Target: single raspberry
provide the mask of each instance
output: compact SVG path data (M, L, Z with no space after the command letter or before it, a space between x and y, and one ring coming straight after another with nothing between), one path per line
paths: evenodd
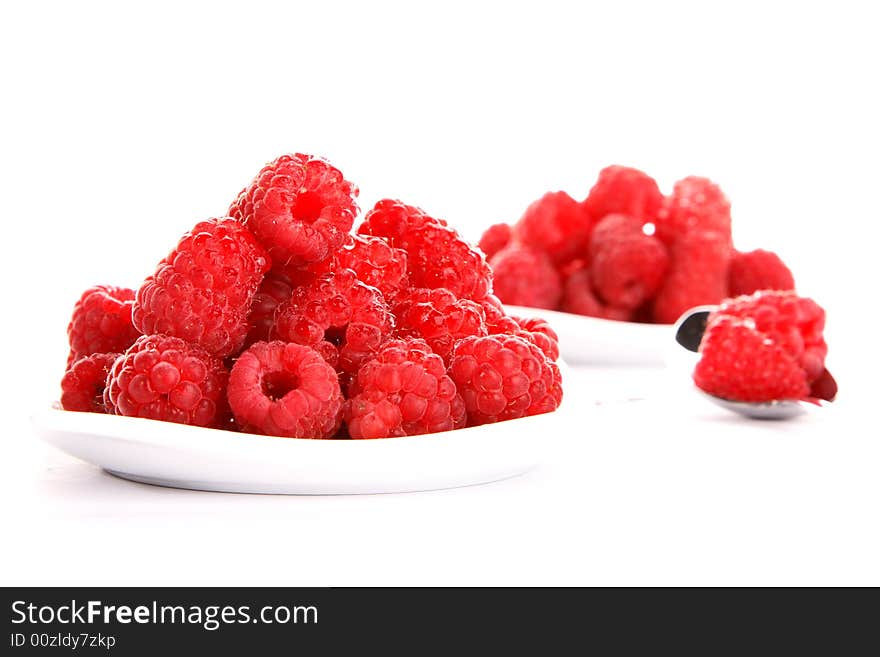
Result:
M108 376L104 397L105 407L119 415L154 419L206 427L223 427L227 423L228 411L225 393L228 374L221 361L197 345L188 343L180 338L164 335L141 336L124 354L115 361Z
M295 289L289 299L280 305L276 311L273 339L315 347L324 340L328 341L339 347L339 368L347 374L355 374L364 360L372 356L393 330L394 320L386 303L379 291L359 280L354 271L346 268L320 275L313 283Z
M222 358L237 352L243 345L249 329L248 318L254 296L270 264L267 254L247 228L228 217L200 222L183 236L173 251L160 262L154 275L148 277L137 293L132 317L134 325L144 334L167 334L198 344L214 355Z
M482 250L486 258L489 259L496 253L505 247L512 240L512 227L506 223L498 223L490 226L482 235L478 243L479 248Z
M661 285L668 266L667 250L663 243L654 236L645 234L642 220L619 214L610 214L600 220L594 230L590 247L591 275L594 289L605 303L624 309L635 309L653 297Z
M336 372L315 349L302 345L275 341L255 343L240 355L230 373L228 391L229 404L236 419L244 432L295 438L330 438L339 430L344 402Z
M609 214L624 214L640 220L644 223L654 222L663 202L663 197L655 180L644 172L634 168L617 165L612 165L601 170L597 181L591 189L584 203L585 210L592 217L593 221L598 221Z
M456 341L464 337L486 335L485 316L480 304L467 299L458 299L449 290L418 288L410 291L406 298L395 307L395 313L397 320L397 334L402 337L414 337L424 339L435 353L445 360L449 357Z
M447 373L443 360L432 352L425 340L409 338L387 342L372 360L365 362L352 382L345 408L345 419L350 437L355 439L396 437L448 431L465 425L465 404Z
M700 389L712 395L730 400L750 402L759 402L788 399L804 399L810 394L804 371L788 351L752 325L748 321L729 316L721 316L707 326L700 348L701 356L693 375L694 381Z
M449 370L451 376L464 400L469 426L489 423L554 411L562 401L561 375L556 364L550 361L538 347L521 337L508 335L463 338L456 344Z
M623 321L629 321L633 316L632 310L604 305L593 291L590 268L583 266L581 268L572 270L565 279L563 285L563 291L560 305L561 311L586 316Z
M709 323L723 316L733 317L748 323L788 352L805 371L808 384L821 377L825 367L824 363L827 353L827 345L824 339L825 311L812 299L797 296L793 291L760 291L752 295L726 300L710 315Z
M443 221L432 218L421 210L397 201L385 199L378 202L368 214L358 229L358 233L386 238L393 247L406 250L408 258L408 274L411 286L417 288L441 288L448 289L459 298L478 301L492 291L492 273L481 252L473 248Z
M732 243L731 232L731 216L730 203L717 185L705 178L690 176L675 183L672 195L665 199L655 222L657 236L668 245L690 232L713 232L725 238L729 247Z
M138 338L139 333L132 323L132 310L135 293L132 289L103 285L98 285L85 291L75 305L68 328L68 337L71 351L68 366L81 357L99 353L122 353Z
M727 295L727 277L731 252L728 235L718 232L694 230L681 236L673 242L669 249L670 262L665 279L654 300L653 317L659 323L673 323L688 309L702 305L719 304Z
M358 211L355 199L359 193L357 187L345 180L341 172L322 158L297 153L284 155L267 164L231 205L228 214L246 224L268 250L274 262L279 266L294 266L322 260L342 245Z
M256 342L269 340L269 336L275 321L274 318L277 307L291 296L293 290L293 286L290 280L285 274L272 271L265 276L252 300L248 318L249 331L245 343L246 347Z
M115 353L98 353L80 358L73 363L66 372L61 381L61 405L64 410L103 413L107 412L104 403L104 393L108 374L114 362L119 355Z
M516 305L549 309L554 309L558 304L561 294L561 283L560 278L549 257L539 250L515 243L501 250L492 257L490 263L494 273L494 292L504 303Z
M544 251L555 264L562 264L576 257L587 247L593 223L590 215L586 213L583 205L570 197L565 191L549 192L528 206L524 214L513 227L513 237L521 243L535 249Z
M730 296L748 295L760 290L794 290L795 286L793 275L778 255L772 252L759 249L747 252L733 251L728 276L728 286Z

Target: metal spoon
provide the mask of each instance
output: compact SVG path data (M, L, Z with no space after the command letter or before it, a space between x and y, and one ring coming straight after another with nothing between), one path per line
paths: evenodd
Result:
M733 412L752 418L766 420L779 420L791 418L807 412L802 402L793 400L782 400L766 402L744 402L725 399L699 391L703 396L719 406ZM706 327L708 316L716 308L713 306L704 306L694 308L686 312L678 321L675 326L674 333L676 342L683 348L691 352L698 353L701 340Z

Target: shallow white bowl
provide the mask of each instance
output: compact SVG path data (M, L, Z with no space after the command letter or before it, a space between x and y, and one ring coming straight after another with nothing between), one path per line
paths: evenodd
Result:
M649 324L602 319L574 314L528 307L507 305L506 308L510 315L526 317L541 317L547 320L559 336L560 352L565 360L574 364L607 364L663 366L669 348L674 345L674 329L672 325Z
M566 409L573 407L570 400L553 413L424 436L369 440L312 440L259 436L136 418L48 409L32 417L37 436L68 454L98 466L119 477L148 484L211 491L278 494L353 494L421 491L486 483L522 474L539 463L546 441L566 428Z

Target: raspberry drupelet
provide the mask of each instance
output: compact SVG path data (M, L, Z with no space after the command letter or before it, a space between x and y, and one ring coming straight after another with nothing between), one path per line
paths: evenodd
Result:
M87 289L75 304L71 319L67 329L70 348L69 366L77 359L97 353L122 353L138 338L139 333L132 322L132 311L135 295L134 290L108 285L100 285Z
M108 375L113 364L119 355L115 353L98 353L78 359L72 364L63 377L61 383L62 394L60 399L61 405L64 410L103 413L107 412L104 402L104 392Z

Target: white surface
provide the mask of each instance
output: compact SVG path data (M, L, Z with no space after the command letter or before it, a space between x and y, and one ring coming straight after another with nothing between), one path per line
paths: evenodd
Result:
M0 582L7 584L879 584L880 454L876 431L878 210L880 89L875 82L880 50L871 3L734 3L492 3L255 3L153 3L148 10L111 3L3 3L0 12L3 102L0 107L0 185L3 191L3 291L0 475L4 539L0 544ZM733 201L735 239L742 248L775 248L792 265L800 290L828 309L829 365L841 385L840 401L827 413L780 425L756 424L735 418L699 399L666 404L658 395L682 384L645 370L579 372L565 394L607 398L650 397L649 401L595 408L585 400L564 434L550 435L546 465L531 474L495 484L441 492L378 496L291 498L189 492L132 484L62 455L34 439L27 417L57 395L70 308L83 289L98 282L136 286L189 226L223 209L262 163L284 150L324 153L361 187L362 206L388 194L422 206L475 238L488 223L514 219L529 202L555 187L583 198L600 167L613 162L644 167L669 191L673 180L692 173L716 178Z

